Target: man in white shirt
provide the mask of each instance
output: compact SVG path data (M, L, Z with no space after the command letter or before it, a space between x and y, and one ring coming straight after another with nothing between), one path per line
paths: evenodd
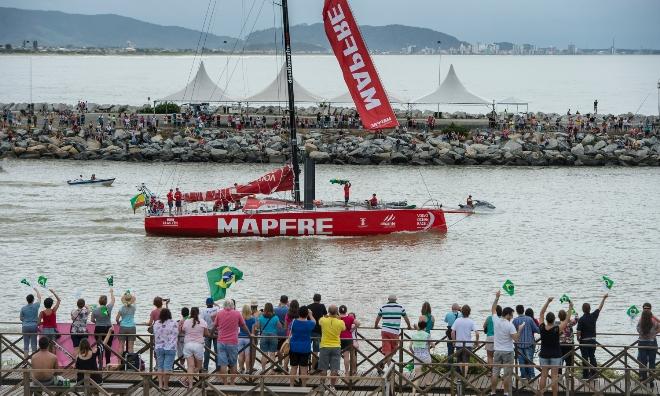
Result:
M210 297L206 299L206 308L201 310L201 317L207 324L210 337L205 337L205 349L203 363L203 368L204 372L208 372L208 367L210 359L210 351L212 347L215 352L217 349L217 333L214 325L215 317L219 310L219 306L215 303L213 299Z
M517 330L511 322L513 318L514 310L510 307L505 307L502 311L502 317L497 317L497 305L501 292L498 290L491 310L494 329L494 365L491 380L491 395L495 395L497 383L500 373L500 368L496 365L507 365L504 369L503 379L504 389L504 395L512 395L511 385L514 360L514 342L518 341L521 331L525 324L523 322Z
M452 340L455 340L455 347L458 349L457 356L458 363L464 363L463 369L465 377L467 376L469 367L468 365L470 358L472 347L472 337L471 333L474 332L476 336L476 343L479 339L478 329L473 320L469 318L472 309L467 305L463 305L461 309L462 317L458 317L454 322L452 326Z

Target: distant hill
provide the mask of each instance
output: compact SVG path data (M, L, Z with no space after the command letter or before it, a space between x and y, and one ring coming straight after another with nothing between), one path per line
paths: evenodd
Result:
M380 52L398 52L410 46L416 46L418 50L425 47L437 49L439 40L441 49L458 48L461 43L456 37L430 29L398 25L375 26L363 25L360 30L370 50ZM329 52L330 48L322 23L316 24L302 24L291 27L292 47L296 50L296 44L303 43L308 46L314 46ZM281 37L281 28L275 32L273 28L254 32L247 37L248 45L274 48L274 36Z
M20 45L24 40L37 41L40 46L53 47L67 47L125 48L129 40L135 48L180 50L195 49L200 35L199 31L175 26L163 26L113 14L93 15L71 14L55 11L42 11L0 7L0 44ZM458 48L461 42L455 37L429 29L399 25L373 26L363 25L360 29L371 51L380 52L399 52L403 49L414 46L419 50L425 47L436 49L440 40L442 49ZM322 23L291 26L292 47L294 51L317 52L329 52L330 48ZM276 46L274 36L281 37L281 28L276 32L272 28L251 33L238 48L242 48L244 43L246 51L267 51L274 50ZM238 39L231 37L208 34L205 47L209 49L231 49Z
M96 15L71 14L55 11L26 10L0 7L0 44L10 43L16 45L24 40L37 41L41 46L108 47L125 47L130 40L137 48L195 49L199 38L199 31L173 26L162 26L112 14ZM205 48L225 48L233 43L234 38L222 36L208 35ZM223 44L226 39L229 44Z

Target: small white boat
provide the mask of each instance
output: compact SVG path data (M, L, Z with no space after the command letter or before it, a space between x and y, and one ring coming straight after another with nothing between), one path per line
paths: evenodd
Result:
M115 178L109 178L107 179L80 179L68 180L67 183L69 185L100 185L108 187L112 185L112 184L115 180Z

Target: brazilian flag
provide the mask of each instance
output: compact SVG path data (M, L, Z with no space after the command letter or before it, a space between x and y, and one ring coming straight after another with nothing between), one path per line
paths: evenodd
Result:
M227 266L223 266L206 272L206 274L211 298L215 301L223 299L226 294L226 290L232 285L243 278L243 272L234 267Z
M145 193L140 193L135 196L130 200L132 209L133 209L135 213L138 208L143 206L146 204L147 198Z

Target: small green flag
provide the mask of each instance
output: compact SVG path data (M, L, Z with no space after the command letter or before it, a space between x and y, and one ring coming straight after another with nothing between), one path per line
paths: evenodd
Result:
M515 287L513 283L513 282L508 279L507 279L503 285L502 287L506 293L510 296L513 296L514 294Z
M26 278L23 278L20 282L20 283L25 285L29 287L30 286L31 286L29 282Z
M344 185L350 183L349 180L339 179L331 179L330 182L332 184L337 184Z
M627 309L626 313L632 321L633 320L640 314L640 313L639 309L635 306L637 305L633 305Z
M39 285L45 288L46 288L47 282L47 278L45 276L41 275L42 276L39 276L37 281Z
M405 369L410 372L412 372L414 369L414 365L413 361L411 361L406 364Z
M211 298L215 301L223 299L226 295L226 291L230 286L243 278L243 272L234 267L227 266L223 266L216 269L211 270L206 273Z
M101 306L100 309L100 313L104 316L108 316L108 308L105 306Z
M113 276L110 276L106 278L108 285L108 286L113 287L114 280Z
M560 298L560 303L570 303L571 301L568 295L567 294L563 294Z
M609 290L611 290L614 284L614 281L608 277L606 276L602 276L603 283L605 288Z

